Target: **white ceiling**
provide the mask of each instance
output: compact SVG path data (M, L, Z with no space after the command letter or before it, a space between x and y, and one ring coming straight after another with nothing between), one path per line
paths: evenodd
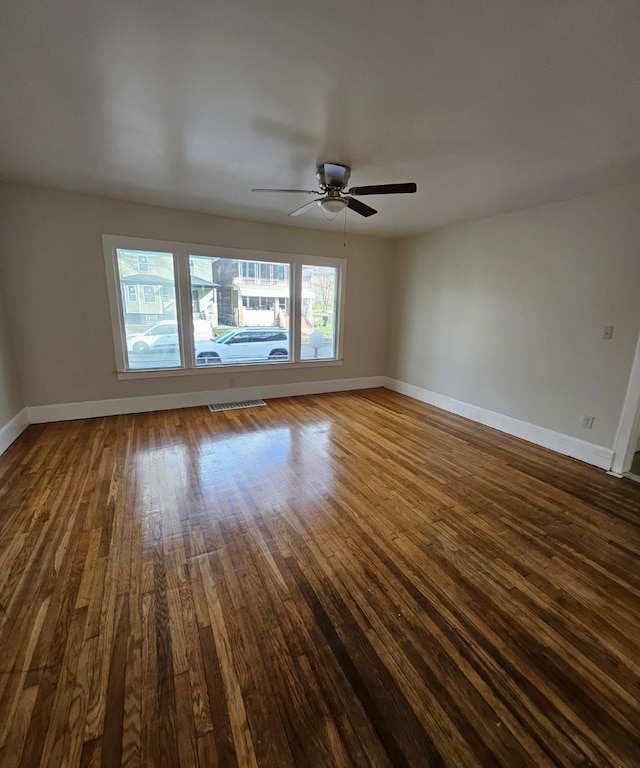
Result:
M314 167L317 160L352 164L352 185L417 181L417 195L366 198L381 213L366 220L349 211L348 229L383 235L402 235L457 221L549 202L640 180L640 3L636 0L329 0L181 0L5 0L0 21L1 114L0 119L0 177L226 215L312 227L342 228L341 220L325 223L320 211L291 220L285 214L309 200L304 196L251 194L251 186L315 188Z

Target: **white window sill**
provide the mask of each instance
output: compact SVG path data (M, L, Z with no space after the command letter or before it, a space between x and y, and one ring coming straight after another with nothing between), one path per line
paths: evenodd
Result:
M115 371L118 380L124 380L171 377L176 377L196 375L225 375L229 373L266 371L271 370L289 370L311 368L343 366L343 359L333 359L331 360L310 360L302 362L281 362L254 364L219 364L207 366L200 366L193 368L170 368L135 370L123 372Z

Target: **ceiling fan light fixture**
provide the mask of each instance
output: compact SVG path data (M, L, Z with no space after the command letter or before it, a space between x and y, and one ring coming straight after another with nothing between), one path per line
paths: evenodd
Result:
M329 198L318 201L320 205L324 212L335 215L339 214L347 205L347 201L341 198Z

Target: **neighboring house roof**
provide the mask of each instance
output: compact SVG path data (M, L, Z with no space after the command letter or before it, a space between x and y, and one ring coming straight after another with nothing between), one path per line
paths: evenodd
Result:
M134 274L136 275L122 276L120 279L121 283L127 284L148 285L173 285L174 281L168 278L153 274Z
M121 283L126 284L149 285L175 285L173 280L159 275L147 273L145 274L138 274L120 277ZM219 284L211 282L199 277L192 275L191 280L192 287L209 287L207 288L217 287Z
M207 280L194 275L191 275L191 285L194 287L219 287L219 284Z

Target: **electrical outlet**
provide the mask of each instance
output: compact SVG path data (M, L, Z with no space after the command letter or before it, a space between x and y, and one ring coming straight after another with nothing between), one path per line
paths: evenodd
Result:
M607 340L611 340L613 336L614 331L614 327L612 326L605 326L603 330L602 339Z
M234 376L230 376L228 381L229 385L229 387L235 387L236 385L236 377Z
M594 421L594 417L589 415L584 415L582 419L582 426L587 429L591 429L593 425Z

